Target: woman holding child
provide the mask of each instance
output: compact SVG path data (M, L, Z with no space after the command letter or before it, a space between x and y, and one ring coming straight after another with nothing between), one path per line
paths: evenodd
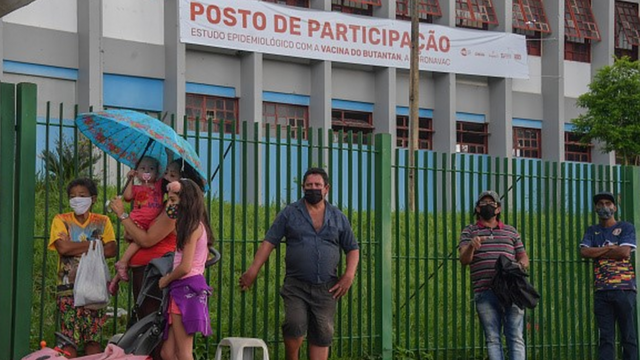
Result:
M119 261L118 267L129 267L131 271L132 283L134 298L136 299L141 289L145 266L153 259L160 257L169 252L176 251L176 219L172 206L167 206L151 223L147 229L140 228L129 216L125 211L123 201L119 198L115 198L108 204L120 220L127 234L136 245L137 251L128 259L124 258ZM169 164L164 174L164 179L167 184L182 178L189 178L202 188L204 187L203 181L194 169L188 164L178 159ZM139 319L157 310L160 302L148 296L138 311Z

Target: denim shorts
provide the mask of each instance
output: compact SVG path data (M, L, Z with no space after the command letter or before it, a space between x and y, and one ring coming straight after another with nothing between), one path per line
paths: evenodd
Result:
M309 343L320 347L328 347L331 345L334 331L334 318L336 311L337 300L333 298L333 294L329 293L329 289L334 286L337 280L321 284L313 284L287 277L280 291L285 307L285 318L282 328L284 338L299 338L307 335Z

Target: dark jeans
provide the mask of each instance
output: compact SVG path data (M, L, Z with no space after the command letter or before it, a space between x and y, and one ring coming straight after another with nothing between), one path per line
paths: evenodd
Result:
M623 360L638 360L636 332L634 314L635 314L636 292L632 291L611 290L609 291L599 291L595 292L594 301L594 310L599 330L599 360L615 360L615 325L617 321L620 333L620 339L623 349Z

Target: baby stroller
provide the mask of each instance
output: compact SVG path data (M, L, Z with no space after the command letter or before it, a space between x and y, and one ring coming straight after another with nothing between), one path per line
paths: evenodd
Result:
M130 326L123 334L113 335L104 353L80 357L77 359L88 360L138 360L148 359L150 354L161 342L166 323L165 314L169 303L168 288L159 289L158 284L161 277L171 271L173 264L173 253L167 253L162 257L151 260L145 269L142 287L133 311ZM75 346L72 340L57 331L56 336L57 346L53 349L45 347L23 358L22 360L42 360L53 359L65 355L61 349L68 345ZM157 299L161 305L157 311L138 320L136 312L147 297ZM222 256L216 249L209 247L210 256L204 266L209 267L218 262Z

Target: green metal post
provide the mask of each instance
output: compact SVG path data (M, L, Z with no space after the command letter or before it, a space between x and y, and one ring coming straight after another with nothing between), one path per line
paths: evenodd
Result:
M11 358L11 354L13 339L13 320L11 314L14 314L13 303L14 292L13 287L14 269L13 222L14 217L13 206L13 192L14 180L12 175L3 176L3 183L0 187L0 235L0 275L0 290L0 307L6 315L7 323L0 327L0 358L7 359ZM15 130L15 85L4 83L0 85L0 174L14 174L15 152L14 144Z
M375 209L376 217L375 221L376 255L376 313L377 331L380 335L380 341L378 347L378 351L383 360L392 359L393 338L392 327L393 314L392 309L392 275L391 210L391 157L392 153L391 146L391 136L387 134L375 134L376 149L375 160L375 196Z
M637 199L640 194L640 167L632 167L630 166L626 168L626 178L624 182L625 188L623 194L625 220L631 222L636 227L636 238L640 238L640 205L636 199ZM640 297L636 297L636 328L640 330L640 315L638 315L638 309L640 309ZM640 268L640 257L636 252L635 259L635 267L636 273Z
M14 344L11 358L18 359L26 355L29 351L31 316L34 237L35 181L35 173L36 117L36 102L37 96L35 84L23 83L17 85L17 122L16 160L15 172L16 176L14 199L16 209L14 221L15 227L14 237L15 255L14 259L15 269L14 286L15 290L13 320L14 324Z

